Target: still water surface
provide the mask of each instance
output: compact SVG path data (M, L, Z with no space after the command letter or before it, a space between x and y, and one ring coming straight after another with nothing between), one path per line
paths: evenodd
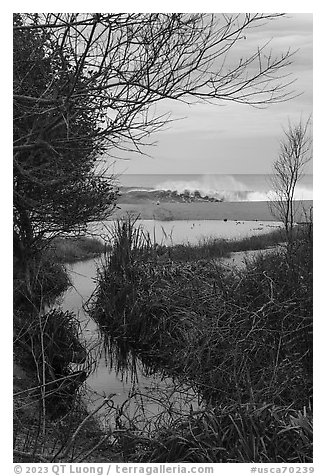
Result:
M87 379L86 383L89 388L88 409L92 410L102 402L104 397L114 393L113 401L116 407L124 405L134 420L143 419L141 412L145 411L147 416L159 414L163 408L155 399L165 400L166 407L172 405L176 412L188 411L190 405L194 408L198 407L198 400L193 391L187 389L181 385L177 390L171 379L163 379L158 375L146 376L139 361L136 361L136 375L132 379L130 373L126 372L122 375L109 365L100 346L100 337L96 323L87 315L84 306L91 296L95 289L97 281L97 271L101 264L101 258L66 265L71 278L72 286L65 294L61 306L65 310L73 311L79 318L82 328L83 335L89 346L93 348L94 356L97 361L96 368ZM208 220L160 222L149 220L140 220L139 224L145 228L158 243L175 244L184 242L195 243L206 237L239 238L271 231L280 225L276 222L228 222ZM105 410L105 406L100 414L105 425ZM125 402L134 394L127 405Z
M236 239L248 236L257 235L263 233L269 232L281 226L281 222L269 221L234 221L229 220L225 221L221 220L173 220L169 221L149 220L137 220L137 224L142 227L144 231L149 233L152 241L161 244L170 245L184 243L196 244L200 241L210 238ZM109 221L91 226L93 231L100 234L104 238L109 236L114 226L114 222Z
M194 409L198 407L198 400L192 390L182 385L178 385L168 378L162 378L158 375L146 376L140 361L136 360L136 366L133 373L126 371L122 374L110 366L101 347L98 329L96 324L87 314L83 306L91 296L96 286L97 270L101 262L101 258L66 265L71 278L73 286L66 292L61 305L62 309L72 311L79 317L83 335L89 347L93 349L94 358L98 361L95 369L88 378L86 382L88 389L86 401L89 411L93 410L102 403L103 398L113 393L112 399L115 406L123 407L125 411L132 419L133 423L142 422L158 415L163 412L165 408L173 408L173 412L180 414L185 412L191 405ZM106 406L98 414L101 421L104 426L112 423L112 417L106 415Z

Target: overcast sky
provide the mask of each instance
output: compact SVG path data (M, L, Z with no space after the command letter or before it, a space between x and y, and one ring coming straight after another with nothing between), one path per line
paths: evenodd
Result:
M275 55L288 49L298 50L289 69L297 81L293 87L302 95L285 103L271 105L264 109L258 109L245 105L224 102L218 106L203 104L190 106L172 101L164 105L165 110L170 110L174 118L186 117L170 125L168 130L157 133L153 138L157 141L157 145L146 150L152 156L150 158L133 155L130 161L115 161L114 172L159 174L187 173L202 174L219 173L223 174L260 173L268 173L272 171L272 164L278 153L280 140L289 120L293 122L307 118L312 112L312 46L313 41L312 22L312 13L295 13L271 22L247 34L247 40L238 45L243 55L254 51L268 40L272 39L270 47ZM312 163L307 171L312 173Z

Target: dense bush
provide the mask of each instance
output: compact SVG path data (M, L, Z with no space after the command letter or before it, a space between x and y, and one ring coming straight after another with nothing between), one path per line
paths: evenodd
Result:
M43 253L30 259L27 266L23 268L20 263L14 260L14 280L13 287L14 311L20 310L26 314L28 320L28 315L37 312L45 306L53 303L70 285L70 281L65 269L62 265L54 260L48 253Z

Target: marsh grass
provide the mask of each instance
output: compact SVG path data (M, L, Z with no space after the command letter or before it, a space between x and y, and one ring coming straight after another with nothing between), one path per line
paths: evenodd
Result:
M231 252L246 249L262 249L284 240L281 231L266 237L254 237L241 243L218 241L202 243L199 247L172 247L168 250L152 242L148 234L137 225L137 220L130 218L116 222L110 241L113 249L103 257L103 266L99 273L99 285L89 305L90 314L99 324L108 358L118 371L126 370L135 376L139 359L146 374L157 373L172 380L172 390L142 391L135 389L123 405L115 407L109 394L92 412L86 410L82 380L93 368L90 349L82 349L78 324L73 314L55 310L46 311L43 306L51 295L51 283L57 280L61 291L67 286L59 264L52 263L48 275L46 261L33 272L33 289L41 294L38 304L29 309L28 320L22 306L16 306L14 322L16 361L30 368L35 383L31 385L31 378L14 381L14 461L51 462L116 461L135 462L192 462L196 463L237 462L274 462L303 463L312 461L312 241L311 230L298 229L295 240L280 250L248 260L244 269L226 271L217 258ZM93 418L101 407L107 408L107 417L112 424L104 432ZM183 392L186 403L181 410L171 405L171 393ZM80 360L76 378L71 379L71 363ZM148 416L148 404L160 403L160 410ZM66 393L61 415L55 409L62 400L62 390ZM193 405L194 396L199 398L200 404ZM46 290L48 294L46 299L41 293Z
M51 244L49 251L58 262L63 263L68 263L92 258L100 255L106 251L106 247L102 240L92 237L83 236L79 237L64 237L66 238L59 237L54 239Z
M182 417L165 427L160 429L149 441L147 445L143 444L138 450L138 461L143 462L162 463L166 462L209 463L238 463L255 462L259 463L274 462L300 463L311 461L312 419L310 410L305 409L301 411L294 410L289 407L282 407L271 404L248 404L241 406L237 405L221 406L194 412L186 418Z
M198 244L179 244L171 246L158 245L156 248L158 253L167 257L172 260L185 261L205 259L211 259L229 257L232 252L252 250L263 250L283 243L285 239L285 235L282 229L276 229L268 233L237 239L230 240L219 238L208 238L200 240Z
M109 352L114 352L120 366L126 365L131 356L138 356L151 371L160 370L182 382L189 384L201 395L208 406L201 416L190 415L184 421L176 421L163 431L156 429L157 445L142 446L143 461L187 461L202 462L234 461L241 462L312 461L311 414L303 408L311 408L312 388L312 239L301 231L296 240L282 250L247 261L245 269L226 272L216 260L199 258L197 253L192 254L192 259L177 259L151 243L147 235L130 221L118 223L112 252L100 274L99 283L91 313L100 326ZM184 424L189 430L182 430Z

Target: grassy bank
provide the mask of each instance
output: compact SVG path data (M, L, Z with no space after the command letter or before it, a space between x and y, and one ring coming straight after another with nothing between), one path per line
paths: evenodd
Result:
M64 293L71 284L64 267L54 255L52 250L47 250L30 256L25 264L14 258L14 297L13 316L14 338L13 344L14 362L13 378L14 396L13 414L14 422L14 462L25 462L79 461L85 457L92 458L94 446L98 457L100 449L107 446L107 439L99 445L103 438L103 434L93 418L89 418L80 396L82 385L92 366L89 350L81 338L80 323L73 313L63 312L60 308L50 309L57 298ZM77 370L72 370L72 365L78 365Z
M238 251L254 250L265 249L269 247L274 246L284 241L284 233L280 228L268 233L237 240L232 240L212 238L208 238L199 242L198 245L182 244L172 246L156 245L156 255L163 255L167 254L172 259L184 260L227 257L230 253ZM56 238L52 241L48 251L53 259L59 263L69 263L84 260L91 259L102 254L107 250L111 249L111 245L93 237L87 237L74 237Z
M125 411L128 403L115 408L111 399L101 400L114 422L110 431L104 431L84 406L82 381L92 368L89 351L80 343L77 319L72 314L59 311L40 312L43 303L64 291L68 283L57 260L51 261L49 254L35 263L32 273L32 291L41 297L30 306L27 290L23 287L15 289L16 300L14 317L15 333L15 362L19 367L14 376L14 458L16 462L83 462L119 461L132 462L286 462L299 463L312 461L312 237L303 229L297 231L294 241L290 246L248 262L245 268L226 272L218 259L234 251L266 248L285 240L280 229L270 234L239 241L209 240L197 246L177 246L169 248L153 245L146 235L130 221L117 223L114 245L101 274L92 312L102 331L106 348L117 367L126 369L137 355L143 362L148 372L157 372L174 377L176 386L192 387L203 401L199 408L182 414L172 410L168 399L161 393L158 397L164 409L148 421L139 411L140 418L129 417ZM82 369L71 375L71 362L80 363L85 360ZM77 244L70 243L73 256ZM62 261L67 261L67 253L61 253Z
M34 313L21 306L14 314L14 358L13 383L13 462L51 463L56 462L103 462L121 460L121 455L112 443L112 434L104 433L96 418L96 413L103 405L110 406L110 398L91 412L86 408L85 380L94 367L94 351L81 338L80 323L72 312L64 312L59 308Z
M104 253L106 248L103 242L95 237L75 237L55 238L52 242L49 250L56 260L61 263L67 263L89 259L91 259Z
M178 461L201 462L309 462L312 458L312 256L312 238L303 232L284 251L262 256L248 263L244 269L226 273L222 266L207 257L216 256L215 252L187 252L186 259L183 253L173 251L167 254L156 248L129 221L117 228L116 242L101 275L92 315L100 325L109 351L125 365L130 356L137 354L151 371L162 370L167 374L191 385L203 396L206 407L199 412L170 422L168 426L159 425L146 443L137 440L135 431L129 437L134 436L138 450L128 456L132 459L149 462L174 462ZM243 244L236 249L243 249Z
M209 238L200 241L197 245L191 244L180 244L168 247L169 246L156 246L156 254L172 260L183 261L194 261L202 259L212 259L229 257L231 253L240 251L257 250L264 250L284 242L285 238L284 231L281 229L277 229L273 231L265 234L256 235L239 239L230 240L218 238Z

